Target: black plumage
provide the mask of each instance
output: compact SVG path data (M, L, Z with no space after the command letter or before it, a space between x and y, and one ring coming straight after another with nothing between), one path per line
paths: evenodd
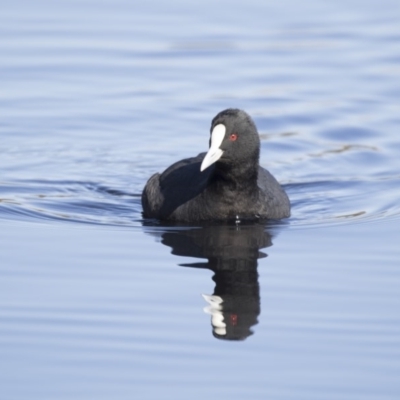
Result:
M185 222L269 219L282 219L290 216L290 203L287 195L275 178L265 169L259 166L260 140L255 124L246 112L236 109L229 109L220 112L212 121L209 153L202 153L195 157L179 161L167 168L162 174L156 173L148 181L142 193L143 217Z

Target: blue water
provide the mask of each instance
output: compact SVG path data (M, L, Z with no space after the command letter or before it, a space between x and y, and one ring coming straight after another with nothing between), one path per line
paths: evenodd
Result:
M397 399L400 395L400 249L398 245L400 212L399 102L400 88L400 5L397 1L369 2L282 1L278 4L259 1L200 3L150 1L140 6L128 1L18 1L3 5L0 20L0 372L1 399L158 399L162 398L341 399ZM227 107L243 108L254 118L261 136L261 162L285 187L293 204L291 219L266 225L168 226L141 218L140 193L148 177L179 159L207 150L210 123L215 114Z

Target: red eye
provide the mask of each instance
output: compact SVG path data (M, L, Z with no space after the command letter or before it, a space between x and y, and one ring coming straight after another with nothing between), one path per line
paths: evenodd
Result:
M234 133L230 135L229 140L232 141L236 141L238 136L236 136L238 135Z

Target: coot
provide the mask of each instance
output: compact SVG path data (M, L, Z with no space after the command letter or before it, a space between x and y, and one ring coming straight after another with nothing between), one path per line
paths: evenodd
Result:
M161 174L157 173L150 177L142 193L143 217L148 218L156 218L162 220L189 222L270 219L282 219L290 216L290 203L287 195L275 178L265 169L259 166L260 141L256 126L250 116L244 111L237 109L228 109L221 112L212 120L211 129L210 145L207 153L202 153L195 157L182 160L173 164Z

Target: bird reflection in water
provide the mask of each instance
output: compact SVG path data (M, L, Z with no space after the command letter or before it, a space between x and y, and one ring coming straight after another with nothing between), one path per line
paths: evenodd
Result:
M163 244L172 248L172 254L181 256L207 259L209 261L186 264L180 264L181 266L208 269L214 272L215 289L213 295L202 295L208 304L203 311L211 315L212 332L215 338L229 340L244 340L253 333L251 327L257 324L260 311L260 296L257 267L257 260L268 256L259 250L272 245L271 236L264 225L258 224L253 225L209 226L176 230L168 230L161 233Z

